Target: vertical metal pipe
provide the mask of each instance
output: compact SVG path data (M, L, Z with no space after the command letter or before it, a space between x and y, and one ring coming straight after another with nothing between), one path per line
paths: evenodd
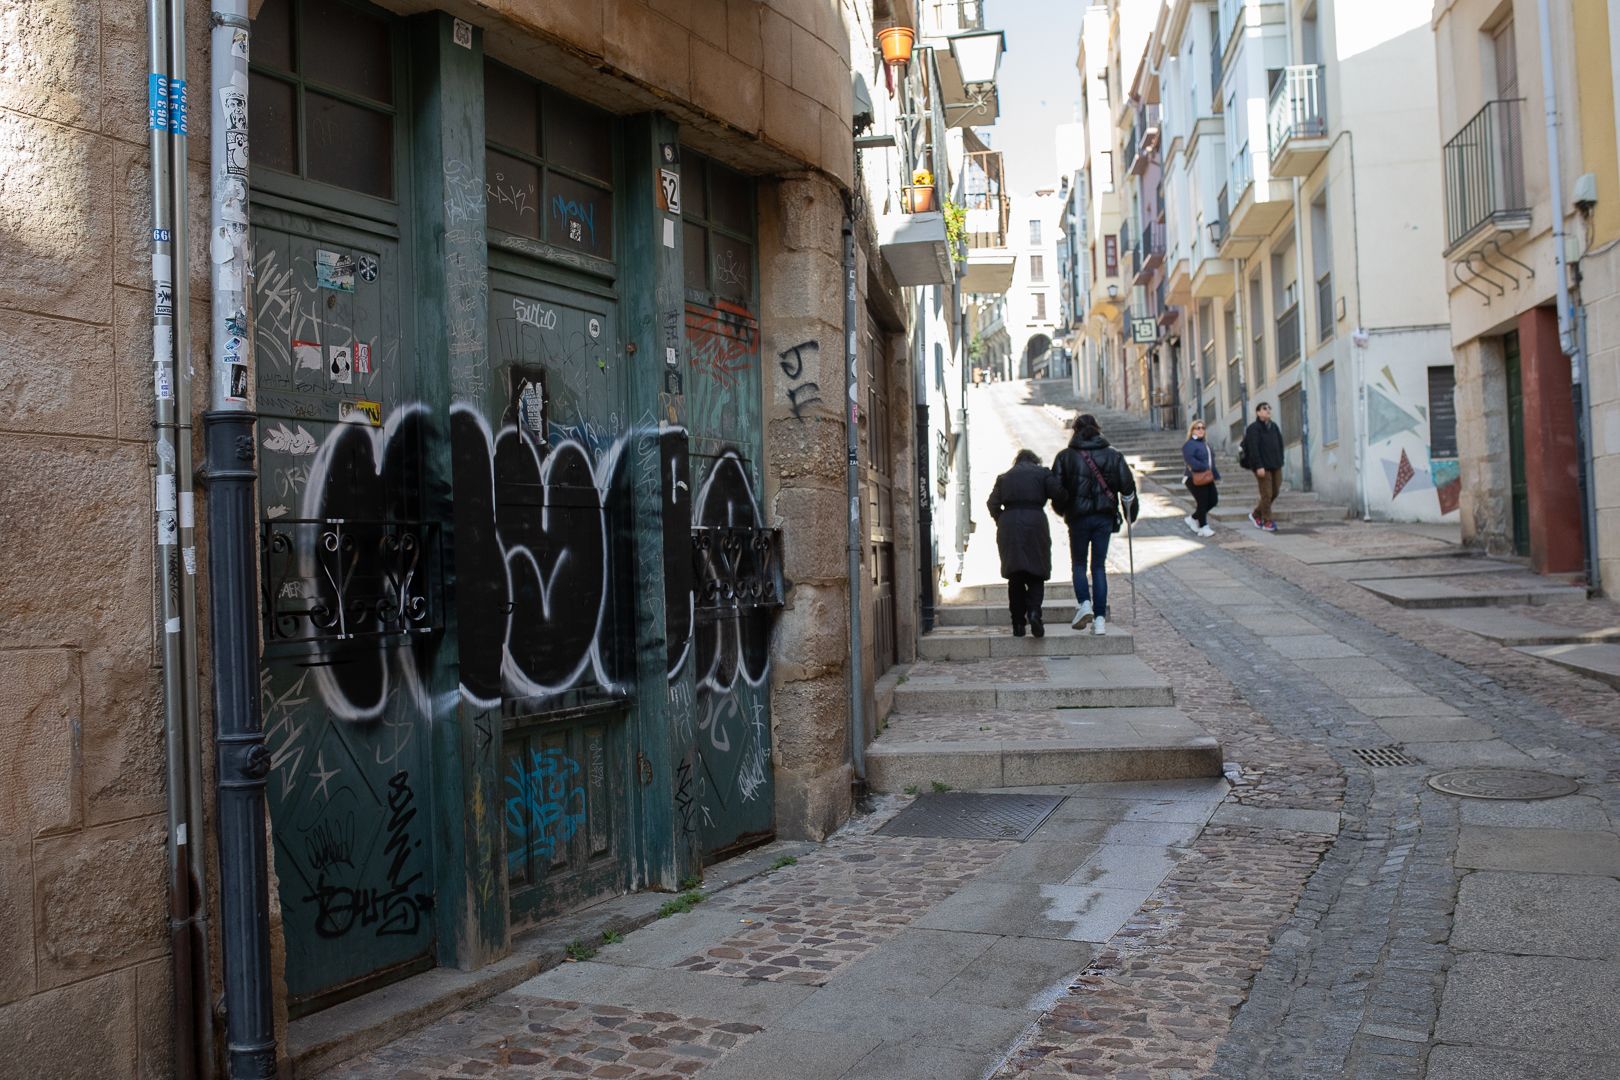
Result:
M176 451L174 250L172 194L169 180L173 107L180 100L170 74L168 0L148 0L148 128L151 175L154 403L154 524L162 626L161 650L166 770L166 848L169 871L168 918L174 995L173 1054L175 1074L184 1080L194 1076L195 1033L193 1008L193 952L190 920L192 880L186 801L186 760L183 719L184 704L181 600L178 576L177 455Z
M179 584L181 679L183 691L181 723L185 757L186 827L193 856L187 860L190 889L191 986L183 1003L177 987L176 1009L189 1002L197 1041L197 1073L207 1078L214 1074L214 1037L210 1002L212 984L208 928L208 898L205 857L198 853L204 820L198 673L194 473L191 378L193 373L190 326L191 302L188 228L190 207L188 167L189 111L185 6L182 0L167 0L169 59L172 99L169 147L169 194L172 218L174 324L174 374L178 540L180 564L176 574Z
M275 1075L276 1063L269 957L268 867L264 782L271 759L263 739L259 700L254 417L249 400L251 346L247 333L249 242L247 209L248 89L247 63L250 25L243 0L215 0L211 37L210 149L211 198L209 247L212 272L211 335L214 362L209 411L204 414L207 477L213 704L218 777L216 823L218 838L228 1066L231 1077L267 1080Z
M1561 143L1558 114L1557 71L1554 66L1551 19L1548 0L1538 0L1538 26L1543 89L1544 116L1547 144L1554 274L1560 346L1570 362L1572 400L1575 424L1577 482L1580 490L1584 567L1588 588L1595 588L1598 584L1592 478L1587 459L1590 436L1585 398L1585 359L1570 296L1564 222L1564 190L1562 180Z
M845 357L847 393L846 436L848 514L847 537L847 567L849 583L850 719L851 760L857 796L864 795L866 787L864 681L861 587L860 481L858 464L859 408L856 314L856 267L853 210L846 202L842 231L843 249Z

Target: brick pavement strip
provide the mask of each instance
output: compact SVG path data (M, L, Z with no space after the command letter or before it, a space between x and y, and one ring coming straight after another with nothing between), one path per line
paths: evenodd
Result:
M328 1080L445 1080L476 1077L545 1080L558 1077L588 1077L594 1080L685 1080L762 1030L759 1026L658 1012L638 1012L620 1007L526 997L512 992L480 1007L455 1013L415 1035L358 1058L325 1075Z

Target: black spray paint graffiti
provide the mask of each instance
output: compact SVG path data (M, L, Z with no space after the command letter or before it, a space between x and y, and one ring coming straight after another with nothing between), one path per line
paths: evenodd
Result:
M389 860L384 889L329 883L326 870L339 864L352 866L352 854L340 848L330 852L331 860L322 868L313 892L302 900L315 905L314 932L324 939L342 938L357 927L374 930L376 937L414 935L421 931L425 915L433 909L432 895L415 889L424 874L419 870L406 876L406 872L422 842L409 829L417 814L408 774L401 770L388 780L386 840L382 854Z
M819 352L819 342L811 339L779 353L779 366L790 382L786 392L790 407L795 418L802 420L805 409L821 402L818 383L811 381L800 382L804 374L804 353L809 352Z

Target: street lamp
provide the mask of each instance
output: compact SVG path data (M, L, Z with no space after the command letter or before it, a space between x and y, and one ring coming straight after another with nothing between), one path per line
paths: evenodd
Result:
M1004 32L997 30L980 30L951 36L948 40L950 52L957 65L965 91L972 100L966 102L949 104L947 108L969 107L978 112L987 112L989 95L993 92L1001 58L1005 50Z

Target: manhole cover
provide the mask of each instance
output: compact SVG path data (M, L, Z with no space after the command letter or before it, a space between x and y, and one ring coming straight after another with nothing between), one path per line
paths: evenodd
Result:
M1053 796L995 793L946 792L919 795L912 804L876 832L885 835L940 838L1027 840L1063 800L1064 796Z
M1530 770L1494 768L1453 770L1429 778L1429 786L1443 793L1478 799L1530 800L1555 798L1572 794L1578 790L1579 785L1567 777Z
M1374 768L1413 765L1414 761L1397 748L1392 746L1372 748L1356 748L1352 752L1369 766Z

